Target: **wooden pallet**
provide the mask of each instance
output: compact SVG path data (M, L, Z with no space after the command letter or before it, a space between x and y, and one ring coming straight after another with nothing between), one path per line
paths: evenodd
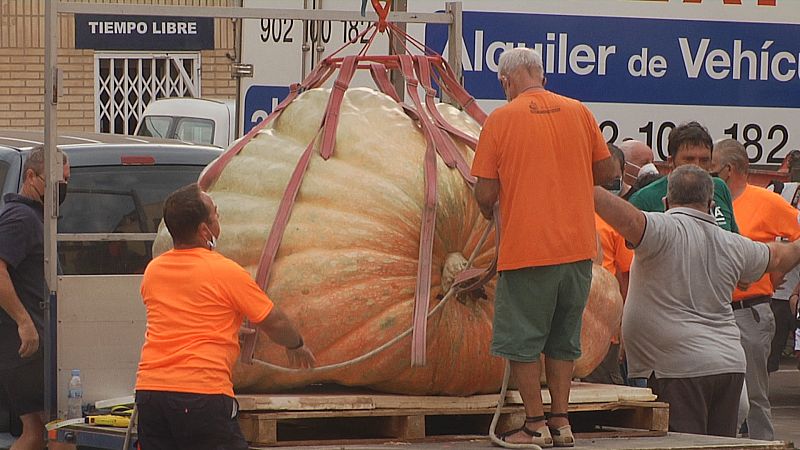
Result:
M275 395L245 395L237 397L240 404L240 424L246 439L253 445L261 446L352 443L394 440L413 441L427 439L485 436L497 403L497 395L479 395L466 397L409 396L360 393L339 394ZM668 404L654 401L655 397L649 389L579 383L573 383L570 399L571 421L576 432L591 432L593 437L628 436L660 436L666 434L668 423ZM498 431L520 426L525 419L520 396L515 390L508 394ZM545 410L549 409L550 398L547 390L543 390ZM607 427L618 428L611 432Z

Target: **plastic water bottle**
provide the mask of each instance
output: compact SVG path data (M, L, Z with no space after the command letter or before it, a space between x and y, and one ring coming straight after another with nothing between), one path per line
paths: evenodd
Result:
M77 418L82 418L82 395L83 397L82 382L80 376L80 369L73 369L71 373L71 378L69 382L68 395L68 419Z

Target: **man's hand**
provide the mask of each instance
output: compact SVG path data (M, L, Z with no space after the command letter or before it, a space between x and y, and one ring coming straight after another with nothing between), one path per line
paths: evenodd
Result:
M310 369L316 366L316 360L312 352L304 345L299 348L292 350L288 349L286 350L290 367L295 368Z
M39 347L39 335L34 324L31 320L27 320L18 325L18 331L21 343L18 353L19 353L20 357L25 358L29 357L36 353Z
M745 282L740 280L740 281L737 282L737 288L743 291L745 291L750 287L752 283L748 282Z
M39 349L39 335L32 320L30 315L18 297L15 290L9 274L7 265L5 261L0 258L0 308L7 313L9 317L16 322L21 345L18 351L19 355L24 358L32 356Z

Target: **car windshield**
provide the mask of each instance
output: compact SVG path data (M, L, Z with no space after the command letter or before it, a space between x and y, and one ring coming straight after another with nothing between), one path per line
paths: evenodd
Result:
M203 167L199 165L165 165L161 166L120 166L74 167L68 188L68 195L61 208L58 229L58 233L155 233L161 221L163 200L177 188L196 181ZM142 273L152 256L151 249L152 241L102 242L64 241L58 243L61 267L64 274L111 274Z
M162 116L146 116L142 122L137 133L138 136L166 138L172 125L173 119L172 117Z
M170 137L179 139L185 142L189 142L197 144L213 144L214 130L214 122L206 119L190 118L180 118L177 125L173 136Z

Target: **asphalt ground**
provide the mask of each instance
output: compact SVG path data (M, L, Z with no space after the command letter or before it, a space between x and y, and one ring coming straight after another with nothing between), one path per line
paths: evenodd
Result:
M775 430L775 438L794 443L796 447L800 447L800 370L798 370L796 360L789 358L782 360L781 369L770 376L770 399L772 408L773 422Z

